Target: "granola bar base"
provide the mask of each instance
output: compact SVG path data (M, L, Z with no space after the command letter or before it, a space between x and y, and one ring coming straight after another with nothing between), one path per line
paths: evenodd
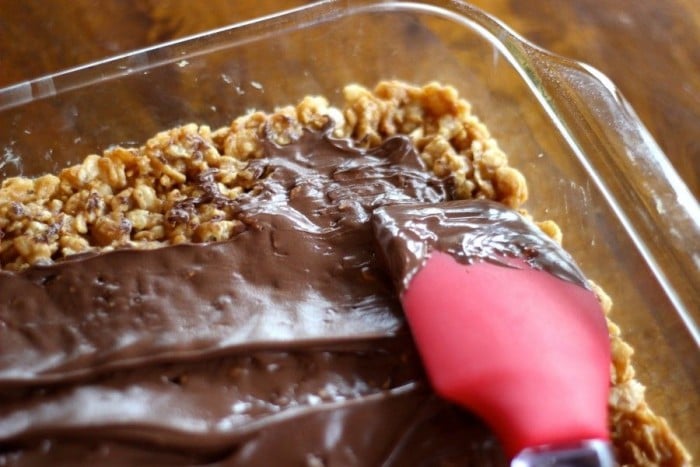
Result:
M83 162L52 175L35 178L15 177L5 180L0 188L0 269L17 272L33 265L45 265L77 253L109 251L118 248L156 248L180 243L222 241L237 235L243 228L229 206L198 202L196 210L181 210L183 200L204 196L202 180L216 184L219 192L231 199L252 188L253 174L247 170L247 161L262 156L262 141L266 136L283 145L297 137L303 128L320 129L332 119L334 136L352 138L357 144L372 147L394 134L408 134L429 168L438 176L453 176L456 198L489 198L520 210L527 197L527 182L521 173L512 167L484 124L471 111L470 104L459 96L454 88L433 83L418 87L395 81L386 81L369 90L359 85L346 86L343 107L332 107L324 97L307 96L295 106L281 107L270 113L254 111L235 119L229 126L214 130L204 125L189 124L159 133L138 148L115 147L86 157ZM619 328L611 319L612 301L599 286L592 285L607 315L612 351L610 409L610 430L618 462L622 465L690 466L690 456L663 418L655 414L644 399L644 387L636 378L632 361L633 349L624 341ZM538 224L543 231L561 243L562 233L556 223L544 220Z

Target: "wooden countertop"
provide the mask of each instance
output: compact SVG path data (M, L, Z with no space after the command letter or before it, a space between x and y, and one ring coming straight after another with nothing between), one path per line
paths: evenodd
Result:
M495 15L530 40L554 52L589 63L607 74L621 89L696 197L700 197L700 9L696 0L572 0L565 2L546 0L473 0L472 3ZM0 0L0 87L126 51L180 37L304 3L299 0L209 0L203 3L184 0L24 0Z

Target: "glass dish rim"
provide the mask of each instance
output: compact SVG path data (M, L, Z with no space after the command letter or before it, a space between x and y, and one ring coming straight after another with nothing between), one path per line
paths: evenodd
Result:
M498 19L476 7L460 0L395 1L387 0L323 0L113 56L0 88L0 112L39 100L152 68L254 41L286 31L296 30L362 13L389 11L412 11L447 18L475 30L501 53L520 76L570 147L613 211L658 281L693 340L700 348L700 299L692 294L700 287L700 252L688 251L687 245L700 245L700 205L625 98L609 78L590 65L554 54L528 41ZM636 210L624 208L620 190L611 189L590 159L585 136L576 120L567 113L576 111L588 112L599 123L607 116L614 116L612 129L603 130L607 146L624 148L615 154L632 174L629 178L643 180L652 173L656 177L649 193L634 193L630 202L643 201ZM594 96L598 105L589 103L583 108L550 91L554 86L550 70L556 70L558 78L574 72L586 80L588 97ZM661 246L671 250L673 261L660 264ZM218 45L217 40L230 35L233 41ZM576 84L571 81L568 90L576 94Z

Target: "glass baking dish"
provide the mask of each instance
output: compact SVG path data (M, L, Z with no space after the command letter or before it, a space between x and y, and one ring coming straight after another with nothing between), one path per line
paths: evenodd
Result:
M512 162L529 180L530 198L526 206L536 219L554 219L564 231L564 244L590 278L602 285L614 300L613 319L621 326L625 339L637 350L634 359L639 380L647 386L647 399L658 414L664 415L695 457L700 457L700 362L698 321L700 317L700 206L614 85L592 67L554 55L523 40L497 20L461 1L391 2L367 0L328 0L116 57L0 89L0 180L19 174L33 176L58 170L113 145L138 145L157 132L190 121L217 127L252 108L266 110L297 101L307 94L322 94L339 104L341 88L352 81L371 87L381 79L398 79L419 84L434 80L455 86L473 105L474 112L487 124Z

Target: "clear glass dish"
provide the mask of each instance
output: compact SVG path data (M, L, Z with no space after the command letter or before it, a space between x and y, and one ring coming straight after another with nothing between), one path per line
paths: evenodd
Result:
M553 219L564 229L564 244L591 279L602 285L614 300L613 317L636 350L635 361L639 380L647 386L647 398L657 413L665 416L696 458L700 457L700 362L698 322L700 318L700 206L614 85L603 75L589 66L548 53L520 38L499 21L460 1L434 0L419 3L372 0L328 0L109 59L0 89L0 181L15 174L36 175L57 170L114 144L137 145L160 130L191 121L218 127L251 108L270 110L275 106L293 103L308 94L322 94L339 103L342 86L354 81L371 87L380 79L399 79L419 84L435 80L454 85L467 98L510 156L511 164L521 169L530 182L529 210L539 219Z

